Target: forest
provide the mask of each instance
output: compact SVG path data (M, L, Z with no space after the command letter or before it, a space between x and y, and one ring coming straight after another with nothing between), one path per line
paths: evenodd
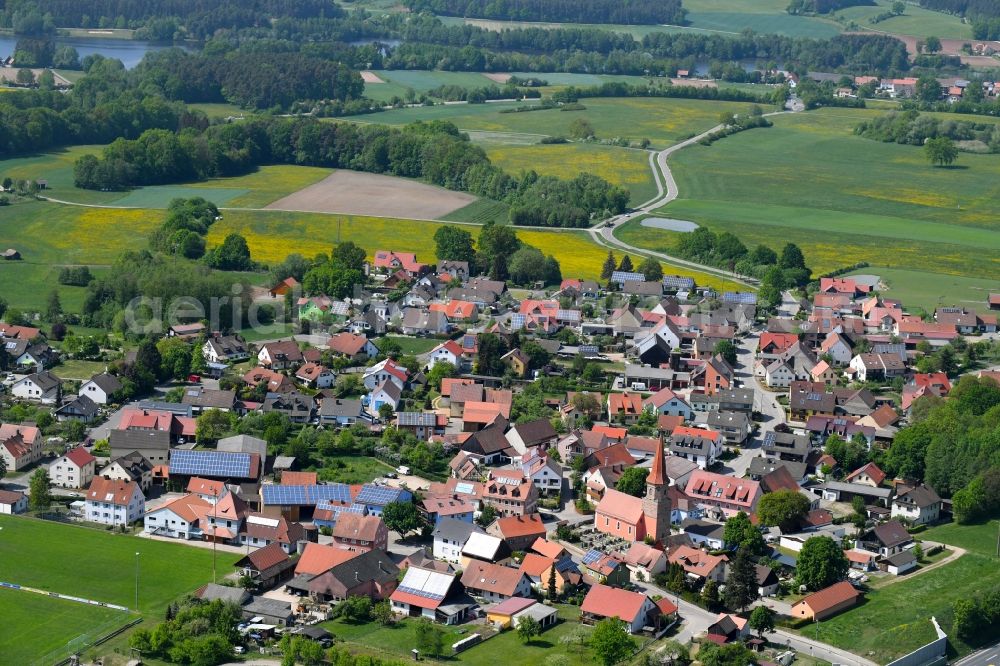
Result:
M426 180L437 185L509 203L511 220L518 224L563 227L586 227L594 217L620 213L626 209L630 193L596 176L581 174L569 181L530 171L515 178L490 163L484 151L470 142L453 124L445 122L414 123L401 129L383 126L324 122L309 118L262 118L239 123L212 126L201 132L191 127L179 133L159 129L149 130L133 140L121 138L106 146L100 158L87 154L74 165L74 179L78 187L94 189L122 189L136 185L163 184L246 173L263 164L288 164L342 168Z
M509 0L505 2L495 2L491 0L406 0L405 5L415 12L428 11L443 15L505 20L581 23L646 24L652 25L663 24L683 25L686 12L678 0Z
M237 29L255 26L268 26L272 16L299 18L343 16L344 12L334 3L322 0L89 0L85 3L72 0L6 0L0 13L0 27L13 29L17 34L39 34L52 31L56 27L105 28L138 28L154 20L171 19L178 29L182 29L187 37L204 39L223 29Z
M958 15L973 18L1000 17L1000 4L993 0L919 0L920 6L929 9Z
M975 142L990 152L995 153L1000 152L1000 128L996 124L935 118L929 115L921 115L916 109L903 112L890 112L859 124L855 129L855 134L872 140L918 146L923 146L928 139L943 137L960 142Z

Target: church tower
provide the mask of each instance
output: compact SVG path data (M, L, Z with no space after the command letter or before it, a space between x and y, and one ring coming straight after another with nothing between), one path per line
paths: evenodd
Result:
M671 514L671 507L668 495L669 480L666 474L663 443L662 438L655 452L651 470L646 480L646 490L642 503L646 535L651 537L658 544L665 545L666 541L670 534Z

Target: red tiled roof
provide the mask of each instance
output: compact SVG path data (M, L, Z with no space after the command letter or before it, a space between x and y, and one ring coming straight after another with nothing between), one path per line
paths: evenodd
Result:
M596 508L597 515L605 515L619 519L636 526L643 516L642 499L608 488Z
M487 612L490 614L510 616L523 610L537 603L535 600L518 597L512 597L492 606L487 608Z
M461 577L462 584L469 589L486 591L509 596L513 595L524 575L519 569L492 563L472 560Z
M581 606L582 612L604 617L616 617L631 624L642 611L647 598L644 594L614 588L601 584L595 584L587 594Z
M226 487L224 482L216 480L205 479L198 477L191 477L186 489L187 493L194 493L219 497L225 493Z
M564 552L564 548L559 544L548 540L542 537L538 537L531 547L532 550L548 558L556 558Z
M96 458L92 455L83 447L75 447L66 453L65 457L75 464L79 468L81 468L92 462L96 461Z
M880 485L886 479L886 475L874 462L870 462L850 473L844 480L849 482L852 479L865 473L877 484Z
M496 524L500 533L505 539L521 537L536 534L545 534L545 528L539 514L535 513L522 516L511 516L497 519Z
M109 502L115 505L127 505L138 487L133 481L128 481L112 480L101 477L97 477L93 479L87 493L86 500L101 502Z
M814 614L819 614L844 602L852 599L856 599L860 594L848 581L842 581L812 594L802 599L795 605L804 604L810 608Z
M308 543L297 564L295 570L296 575L305 573L319 575L327 571L337 565L359 556L361 552L348 550L329 545L314 543Z
M284 551L280 542L275 541L266 546L250 553L247 558L257 571L264 571L283 562L287 561L289 557Z
M281 474L281 485L316 485L318 481L318 474L315 472L283 471Z

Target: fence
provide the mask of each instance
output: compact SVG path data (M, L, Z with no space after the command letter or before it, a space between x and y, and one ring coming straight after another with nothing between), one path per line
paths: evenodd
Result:
M930 620L934 626L937 636L935 640L892 662L886 666L929 666L944 662L947 648L947 636L940 627L936 619L932 616Z

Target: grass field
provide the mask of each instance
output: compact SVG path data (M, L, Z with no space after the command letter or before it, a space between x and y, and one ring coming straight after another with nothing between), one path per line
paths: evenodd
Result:
M58 365L48 369L54 374L62 379L88 380L94 375L105 371L108 364L104 362L80 360L71 360L64 361Z
M56 198L84 203L107 203L121 196L120 192L101 192L76 188L73 183L73 164L80 157L86 154L99 154L104 147L97 144L71 147L31 156L0 160L0 178L9 177L15 180L22 179L33 180L48 179L48 188L43 194Z
M70 642L84 635L95 638L114 630L132 619L129 614L119 611L86 605L27 592L0 589L0 614L4 621L4 630L0 634L0 651L6 663L32 664L41 662L42 656L51 655L50 664L64 656L62 649Z
M935 634L929 618L935 616L949 637L949 643L954 656L967 654L973 648L957 638L951 630L953 602L1000 583L1000 566L995 556L997 520L983 525L969 526L948 525L930 529L920 535L923 540L938 541L965 548L970 551L953 563L868 593L866 602L858 608L840 614L831 619L803 629L804 634L863 655L870 655L873 660L884 663L909 652L934 638Z
M375 341L377 347L380 340L389 340L399 345L402 354L407 355L417 355L427 353L442 341L431 338L424 338L395 335L390 335Z
M444 105L391 110L370 116L360 116L357 121L397 125L423 120L450 120L461 129L536 135L569 136L569 124L577 118L585 118L591 123L599 139L623 137L635 140L649 138L654 148L665 147L715 126L722 111L737 113L749 111L751 104L734 102L707 102L699 100L648 98L597 98L582 100L586 110L578 112L563 112L557 109L524 113L498 113L501 109L515 107L516 103Z
M492 220L501 223L507 222L509 218L509 209L506 204L488 199L480 199L468 205L439 218L444 221L469 222L480 224L484 224Z
M568 178L580 173L589 173L603 178L614 184L629 188L633 205L647 201L656 195L656 187L649 161L650 153L646 151L583 143L539 144L528 146L490 146L485 149L491 161L510 173L514 174L533 169L541 175L551 175Z
M921 269L929 272L980 278L1000 275L1000 247L995 222L1000 214L996 185L1000 176L1000 159L993 155L962 154L955 169L931 168L919 147L873 142L853 135L854 126L879 112L862 110L831 109L776 117L772 128L748 131L708 146L692 146L670 158L681 197L661 211L667 216L692 220L718 231L730 230L750 245L761 242L777 248L787 242L799 243L810 266L819 272L860 261L896 269ZM653 249L674 245L676 234L629 225L618 236Z
M361 484L368 483L394 469L390 466L373 457L357 456L334 456L324 458L323 466L319 470L319 480L352 484Z
M139 611L157 621L169 603L212 580L212 552L206 549L109 533L101 530L19 517L0 516L0 559L3 563L3 579L18 584L131 607L135 605L135 552L139 553ZM46 599L46 605L35 607L41 615L25 616L17 607L33 610L33 594L0 591L0 617L14 617L14 632L23 631L29 622L32 634L38 631L40 621L51 627L52 633L44 632L44 644L32 641L16 643L28 664L84 632L93 631L114 619L106 610L75 604L80 610ZM236 556L222 553L218 558L219 578L232 572ZM0 653L12 664L4 644L12 634L5 629L0 636ZM65 624L58 621L60 616L65 617Z
M857 271L853 274L874 274L879 275L888 288L882 292L886 296L900 300L909 307L920 307L929 312L940 306L947 305L961 305L971 308L983 309L989 293L997 289L997 279L965 277L877 266L872 266Z

